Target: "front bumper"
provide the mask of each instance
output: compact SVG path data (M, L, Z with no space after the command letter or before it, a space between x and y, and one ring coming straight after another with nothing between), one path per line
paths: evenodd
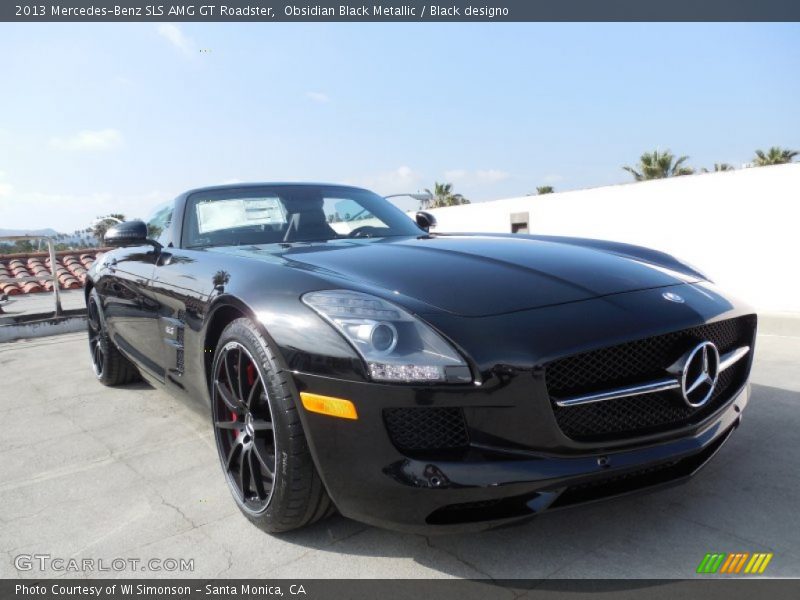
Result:
M396 406L473 405L472 424L479 423L487 399L480 390L463 391L410 388L355 382L295 373L297 390L351 399L356 403L360 418L353 422L300 411L316 466L334 503L344 516L369 524L402 531L431 533L482 530L530 518L544 511L597 500L686 480L709 460L738 425L749 398L749 385L745 385L714 413L693 426L614 447L555 448L549 452L494 444L490 435L457 457L415 458L400 452L391 442L383 422L383 409ZM487 418L485 423L488 429L495 418ZM502 407L494 406L489 411L503 411Z
M750 308L720 295L709 283L652 289L491 317L469 318L446 314L423 315L424 319L451 341L457 340L476 377L475 385L391 385L367 381L356 374L318 370L329 362L322 356L300 361L295 351L288 362L298 391L349 399L356 405L358 420L343 420L299 410L314 460L333 502L345 516L374 525L408 531L456 531L485 529L533 516L544 511L680 481L695 473L719 448L739 422L750 393L746 383L751 362L742 363L741 378L733 380L718 401L688 420L674 419L660 429L634 427L635 435L569 436L559 424L548 386L547 370L556 360L592 351L752 315ZM468 434L460 452L431 451L432 445L399 443L386 415L396 410L455 411L462 415ZM661 294L674 290L686 300L683 304L666 302ZM752 362L755 319L744 343L752 347L747 359ZM694 339L680 339L690 347Z

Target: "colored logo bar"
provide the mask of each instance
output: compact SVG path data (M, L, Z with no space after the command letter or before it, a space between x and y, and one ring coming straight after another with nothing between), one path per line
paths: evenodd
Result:
M707 553L698 566L696 572L699 574L762 574L766 569L773 556L773 553Z

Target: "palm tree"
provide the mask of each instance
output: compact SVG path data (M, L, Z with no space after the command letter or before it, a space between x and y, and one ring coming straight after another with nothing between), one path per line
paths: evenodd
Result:
M103 243L105 234L108 229L118 222L125 221L125 216L121 214L110 214L104 217L99 217L92 227L87 228L86 232L91 232L100 245Z
M761 150L756 150L756 156L753 163L757 166L764 166L791 163L798 154L798 151L795 151L775 146L770 148L766 153Z
M435 182L433 191L426 188L425 191L428 195L430 199L421 201L420 206L421 209L434 208L467 204L471 202L462 195L453 193L453 185L450 183L443 183Z
M736 169L731 165L727 163L715 163L714 165L713 172L720 172L732 171ZM702 171L704 173L712 172L709 169L703 168Z
M538 195L549 194L554 193L554 187L552 186L537 186L536 190Z
M651 153L647 152L640 157L640 161L636 168L625 166L622 168L633 175L636 181L641 181L693 174L695 170L682 164L688 159L688 156L682 156L675 160L675 156L668 150L661 152L657 150Z

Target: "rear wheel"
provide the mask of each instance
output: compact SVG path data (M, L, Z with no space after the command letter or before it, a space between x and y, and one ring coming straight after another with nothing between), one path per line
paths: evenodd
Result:
M102 316L100 305L100 299L96 289L92 289L87 300L87 322L90 357L93 370L98 381L105 385L111 386L124 384L139 380L140 376L136 368L128 359L124 357L112 342L106 330Z
M227 326L218 342L212 369L211 393L213 422L216 443L223 471L234 498L241 511L254 523L268 532L284 532L310 524L332 511L332 505L312 460L287 374L278 367L275 353L266 339L249 319L237 319Z

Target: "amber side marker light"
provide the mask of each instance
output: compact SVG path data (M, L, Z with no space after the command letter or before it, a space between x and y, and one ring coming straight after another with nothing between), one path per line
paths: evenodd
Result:
M300 395L303 406L308 411L335 417L354 420L358 419L357 411L353 403L349 400L310 393L305 392L301 392Z

